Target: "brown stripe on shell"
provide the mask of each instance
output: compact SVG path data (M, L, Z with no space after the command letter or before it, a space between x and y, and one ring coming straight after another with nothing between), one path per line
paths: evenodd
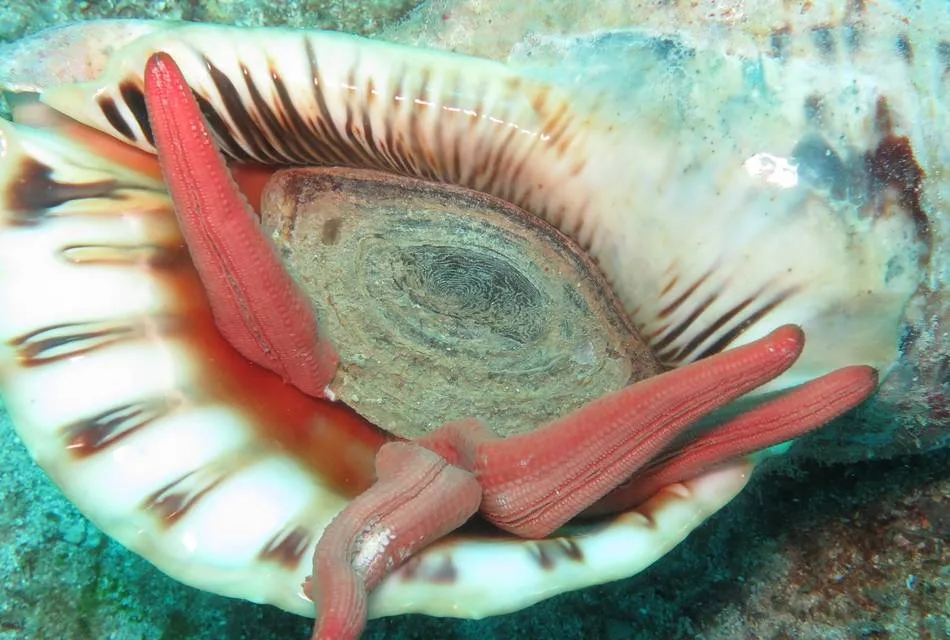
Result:
M452 584L458 580L458 571L451 553L444 553L439 555L438 560L434 560L431 553L424 556L418 554L413 556L400 567L397 574L401 582L424 582L432 584L447 585Z
M682 361L687 358L695 361L723 351L747 330L747 329L788 299L797 292L798 288L789 288L776 295L773 299L757 310L752 313L703 351L695 355L682 351L673 356L680 359L675 361Z
M208 73L223 106L225 113L241 136L248 149L248 153L258 161L276 163L283 159L271 146L245 107L238 91L228 76L223 72L206 56L202 56L202 62ZM240 68L245 78L250 73L245 65L241 63Z
M11 339L8 343L15 351L18 362L25 367L45 365L92 352L125 341L144 337L157 330L156 325L160 326L160 331L171 331L179 320L168 316L151 316L147 323L139 320L106 320L56 324L43 327Z
M118 406L92 417L72 423L63 428L61 437L69 453L76 458L86 458L99 453L130 435L172 412L180 405L180 401L167 397L160 397L143 400Z
M167 485L147 498L143 503L142 508L153 515L169 528L175 524L204 497L225 479L220 476L213 477L199 470Z
M231 477L260 459L259 452L240 450L223 453L216 459L174 480L147 497L141 505L142 510L154 515L164 526L172 527L178 522L205 497Z
M319 155L317 148L310 143L318 137L310 123L306 121L294 103L279 71L273 61L269 61L269 73L277 101L277 104L281 111L281 120L286 128L296 140L305 147L303 153L304 157L315 157Z
M876 147L865 154L865 166L869 179L869 198L878 204L878 214L881 214L886 206L886 191L891 190L896 194L900 206L907 210L915 224L918 237L927 249L921 260L925 262L929 259L932 248L932 233L930 221L921 203L925 173L917 161L909 137L895 135L893 117L886 98L880 97L876 105L875 126L880 138Z
M270 107L258 87L252 80L249 70L242 64L241 66L247 90L257 117L254 119L258 128L264 133L263 138L268 144L274 155L278 155L292 163L299 164L306 162L307 151L302 148L300 137L292 135L280 135L281 131L293 131L286 117L282 117ZM271 79L277 71L272 61L268 60L268 67L271 72Z
M114 245L73 245L64 247L58 251L60 256L69 263L80 265L107 265L144 267L154 270L176 269L190 266L190 258L186 248L182 246L170 247L149 244L145 245L118 246Z
M255 160L237 141L232 135L230 127L223 120L209 100L199 93L193 92L203 117L214 134L216 144L231 157L244 162Z
M300 525L282 529L272 537L258 555L258 559L264 562L273 562L287 569L294 569L299 565L304 554L314 540L313 532Z
M96 101L103 115L116 132L133 142L137 142L138 138L123 116L114 98L106 94L103 94L97 97Z
M584 560L583 553L577 543L569 537L558 537L549 539L540 540L525 544L525 549L533 560L545 571L553 570L559 562L566 560L581 564Z
M136 120L137 123L145 138L150 144L154 145L154 137L152 132L147 110L143 89L138 83L129 80L119 83L119 90L122 97L130 112Z
M679 308L686 300L690 298L695 291L711 276L714 270L709 270L701 276L692 284L679 296L672 302L658 312L658 318L667 318Z
M701 331L682 347L672 356L672 360L678 362L687 357L697 349L713 335L742 312L765 292L763 288L756 292L756 293L735 305L713 321L706 323L705 328ZM689 322L693 321L692 317Z
M35 226L43 222L44 218L55 208L72 201L97 198L119 199L123 196L114 193L118 185L116 180L108 179L78 184L61 183L53 179L54 169L49 166L32 159L27 159L21 163L17 174L9 182L10 187L3 194L4 208L9 215L8 222L14 226Z
M762 306L747 315L709 347L697 353L698 348L718 331L738 317L765 294L767 285L751 296L739 302L716 318L707 320L704 324L704 329L684 345L676 345L675 340L694 324L698 319L720 295L722 289L711 294L694 308L688 317L675 326L659 340L651 345L659 360L665 365L669 366L688 361L693 361L707 357L723 350L743 333L749 327L789 298L798 290L794 287L783 290Z
M313 44L309 39L305 39L305 48L312 81L313 93L318 113L315 125L315 131L318 135L317 141L323 151L316 159L331 164L341 164L347 166L360 166L365 163L373 166L372 160L362 153L362 148L358 146L354 149L347 145L336 126L325 97L324 90L324 82L320 69L320 62ZM391 133L393 127L387 127L387 133ZM326 157L326 151L332 152L332 156Z
M674 342L704 314L708 309L719 297L722 287L720 289L709 294L702 300L692 306L692 310L689 315L677 324L671 327L664 336L653 345L653 349L660 356L661 360L667 358L668 347Z

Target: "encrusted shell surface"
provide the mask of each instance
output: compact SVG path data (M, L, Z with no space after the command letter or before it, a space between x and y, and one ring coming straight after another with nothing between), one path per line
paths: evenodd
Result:
M891 55L822 57L821 41L803 53L797 46L811 35L791 33L774 51L764 45L736 53L689 34L626 33L558 44L559 67L518 70L511 66L328 34L120 22L93 26L97 40L74 35L64 54L88 61L67 71L54 64L18 66L25 44L0 67L0 84L16 91L40 91L44 102L75 119L144 149L151 148L141 100L143 61L155 50L171 51L201 98L224 149L239 158L279 163L335 163L413 174L476 188L513 201L575 237L601 265L634 321L669 365L754 339L781 322L799 322L810 337L801 362L778 388L848 363L866 362L886 369L896 359L899 324L911 294L931 275L935 233L930 223L948 157L931 124L946 122L946 70L938 42L921 42L916 57L927 69L936 70L934 101L906 89L910 66ZM373 433L345 416L319 428L304 456L293 446L305 417L309 401L238 360L213 330L188 257L183 254L163 186L147 162L142 170L96 150L67 132L2 123L0 228L0 355L3 395L26 446L76 504L108 533L184 582L309 614L310 605L298 592L311 548L326 522L359 487L375 442ZM433 547L396 573L373 596L374 615L417 610L439 615L480 616L519 608L555 593L633 574L661 556L718 507L722 507L746 482L748 467L737 465L662 492L641 508L594 527L538 543L460 535ZM291 419L278 405L304 408L304 418ZM276 420L286 429L276 436L269 425ZM101 56L104 41L118 51Z

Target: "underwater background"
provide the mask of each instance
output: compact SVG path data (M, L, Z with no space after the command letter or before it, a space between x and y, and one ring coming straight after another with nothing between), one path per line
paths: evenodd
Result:
M923 453L829 467L806 457L757 477L743 494L653 567L632 579L559 596L521 612L479 621L403 616L370 622L365 638L476 638L745 639L950 638L950 448ZM64 498L26 453L3 413L0 428L0 640L81 639L291 639L308 637L312 622L270 607L214 596L176 583L99 532ZM503 13L506 1L431 2L413 14L419 3L406 0L285 2L274 0L245 0L232 2L25 2L0 8L0 41L10 41L52 25L103 17L185 19L244 25L279 25L333 29L373 36L404 20L417 21L419 30L442 30L459 10ZM932 423L920 427L944 432L950 425ZM850 421L860 427L874 407ZM721 1L708 5L740 7L743 3Z

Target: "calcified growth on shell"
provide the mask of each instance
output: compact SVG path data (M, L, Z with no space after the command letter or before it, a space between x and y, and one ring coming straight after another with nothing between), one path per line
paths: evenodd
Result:
M142 71L151 53L167 50L182 68L225 152L235 159L273 164L350 166L457 185L497 196L543 219L573 239L600 266L630 319L665 365L675 366L753 339L784 322L801 324L809 338L803 357L773 388L786 387L850 363L868 363L885 370L894 362L904 306L932 268L935 203L947 198L947 34L909 31L913 60L892 53L907 25L897 19L866 33L853 25L827 26L819 33L786 25L759 31L682 29L676 20L658 30L526 43L521 60L546 62L532 69L325 33L128 22L83 25L15 45L0 55L0 85L10 91L33 94L62 115L45 131L23 124L50 122L18 104L19 124L0 123L0 335L3 397L26 445L75 503L103 529L177 578L203 588L313 614L311 604L298 593L315 543L327 522L367 481L378 436L361 423L319 419L307 399L239 359L217 336L154 165L143 168L67 121L80 121L132 146L152 150L142 98ZM456 536L418 556L375 591L372 615L412 611L458 616L482 616L516 609L559 592L632 575L656 560L740 490L747 478L742 467L703 476L582 534L535 542ZM393 263L418 283L430 253ZM526 330L502 318L500 335L510 338Z

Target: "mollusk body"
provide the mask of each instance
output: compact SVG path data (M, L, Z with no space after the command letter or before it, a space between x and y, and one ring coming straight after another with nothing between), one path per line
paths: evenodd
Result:
M641 34L610 41L612 69L631 72L617 87L552 82L556 70L523 72L500 63L326 33L162 23L117 22L78 26L14 46L0 71L0 84L13 93L32 93L69 120L43 115L44 128L0 122L0 319L2 391L19 433L36 460L99 527L176 578L199 587L311 615L312 604L299 591L316 538L365 477L380 437L347 414L313 427L310 400L236 356L217 335L154 164L74 125L77 121L145 151L152 150L142 98L142 74L147 56L162 49L174 56L197 95L225 153L238 160L275 165L325 164L364 167L457 184L502 197L545 219L576 239L598 261L639 330L666 364L674 366L753 339L786 322L803 325L809 340L801 360L772 389L796 384L846 364L867 363L885 370L895 361L903 307L927 276L934 247L927 215L936 193L930 182L949 158L922 123L946 118L946 102L932 103L904 87L906 70L848 61L830 68L828 59L763 55L756 63L721 51L690 52L688 44ZM550 540L528 541L462 534L443 540L393 574L372 596L373 615L409 612L474 617L509 611L563 591L632 575L660 557L743 488L750 467L740 463L665 490L636 510ZM54 43L61 51L54 60L35 57Z

